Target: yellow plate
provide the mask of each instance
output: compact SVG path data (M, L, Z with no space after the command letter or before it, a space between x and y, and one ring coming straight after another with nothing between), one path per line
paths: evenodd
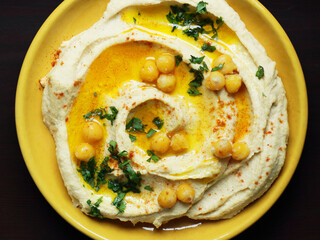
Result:
M87 29L101 17L107 5L107 0L88 1L84 0L69 0L63 2L50 16L40 29L33 41L24 60L19 79L16 96L16 122L18 137L23 156L30 173L39 189L50 204L62 217L79 230L93 238L100 239L151 239L173 239L194 240L195 235L200 239L228 239L240 233L261 217L274 203L283 191L292 176L300 158L305 138L308 112L306 87L302 70L294 48L284 31L271 14L257 0L226 0L230 5L237 11L249 30L265 47L269 56L276 61L279 74L283 81L287 92L289 117L290 133L289 143L286 161L279 177L267 193L235 217L229 220L217 221L205 221L201 222L182 220L167 224L166 228L201 223L198 227L187 228L177 231L158 230L151 232L141 227L150 225L139 225L135 227L128 223L121 223L117 221L106 220L100 221L84 215L81 211L73 206L65 188L59 172L55 156L55 149L54 142L49 132L42 122L41 111L41 103L42 91L38 81L50 71L54 53L63 41Z

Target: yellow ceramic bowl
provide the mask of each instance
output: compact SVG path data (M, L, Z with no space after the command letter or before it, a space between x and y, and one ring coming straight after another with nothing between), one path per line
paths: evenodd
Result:
M38 81L49 72L53 58L54 51L58 49L62 41L66 40L88 28L99 19L102 15L107 5L108 0L97 0L93 1L81 0L66 0L53 12L40 29L33 41L24 60L18 84L16 96L16 124L19 141L23 156L30 173L41 192L54 209L65 219L75 227L92 238L101 239L151 239L158 240L173 239L194 240L195 236L199 239L229 239L247 228L262 216L274 203L287 185L295 170L304 144L307 122L307 98L305 82L301 67L293 46L282 28L274 18L257 0L226 0L230 5L237 11L249 30L263 44L271 58L276 61L279 74L283 81L287 92L290 130L290 137L286 161L279 177L267 193L248 207L238 215L229 220L196 222L185 219L171 222L165 226L165 230L148 231L143 227L152 225L139 225L134 227L130 224L117 221L106 220L100 221L84 215L81 211L73 206L65 188L59 172L56 160L54 142L49 132L42 122L41 111L41 103L42 91ZM171 228L198 225L199 226L175 231L167 231Z

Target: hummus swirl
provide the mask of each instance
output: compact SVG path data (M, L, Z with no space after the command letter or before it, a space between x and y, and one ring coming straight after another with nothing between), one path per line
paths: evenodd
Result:
M288 137L287 104L284 88L275 68L275 63L268 57L264 48L246 28L236 12L223 0L209 0L205 2L186 0L167 1L163 0L153 0L121 1L111 0L102 18L90 28L61 45L59 59L50 72L41 80L44 90L42 106L43 120L55 140L57 159L62 178L74 205L88 215L125 221L153 223L157 227L172 219L184 216L194 219L218 220L232 217L253 201L261 196L271 185L278 175L284 162ZM166 91L157 83L144 81L138 73L145 61L157 61L162 53L175 57L175 69L168 73L160 72L160 76L175 78L174 90ZM77 156L76 147L84 141L80 130L90 122L98 124L104 137L92 143L94 155L85 160ZM218 90L211 90L206 82L215 74L230 82L234 79L240 79L240 84L234 92L228 82ZM178 10L199 20L199 26L194 24L190 27L180 25L177 19L169 21ZM172 207L162 203L161 194L168 188L177 195ZM162 152L152 147L158 136L164 136L168 148ZM230 60L234 68L226 73L227 63L217 64L217 59L222 56ZM175 135L180 138L181 149L173 147ZM211 22L214 36L209 36L208 26L202 20ZM247 152L238 158L235 148L238 143L242 152ZM234 149L225 154L222 143ZM135 129L132 124L134 119L139 129ZM161 126L155 123L156 118L162 122ZM195 36L195 28L202 30ZM187 190L191 197L185 200Z

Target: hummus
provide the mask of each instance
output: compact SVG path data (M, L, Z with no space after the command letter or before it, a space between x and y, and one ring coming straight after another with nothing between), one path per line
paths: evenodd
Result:
M42 106L43 120L55 140L58 165L66 187L74 205L90 216L115 219L124 221L153 223L157 227L172 219L184 216L194 219L206 219L213 220L230 218L264 193L278 176L285 159L288 137L287 104L284 88L275 68L275 63L268 57L264 48L248 31L236 12L223 0L194 1L190 0L153 0L121 1L111 0L102 18L89 29L62 44L54 68L40 81L44 89Z

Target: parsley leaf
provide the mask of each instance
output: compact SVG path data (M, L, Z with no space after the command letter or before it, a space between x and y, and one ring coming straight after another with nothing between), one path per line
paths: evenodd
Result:
M214 33L213 38L219 36L217 31L223 23L222 18L216 19L217 28L215 28L215 24L213 20L208 17L203 17L207 12L206 5L209 4L203 1L200 1L197 6L196 10L191 11L187 4L183 4L182 6L174 5L175 6L170 6L171 10L166 16L168 21L173 25L172 33L176 29L178 25L184 28L183 33L188 36L193 38L197 41L200 34L207 34Z
M175 58L175 64L177 67L182 60L182 57L180 55L176 55Z
M198 89L194 87L190 87L187 91L187 93L191 96L198 96L203 94L201 93L200 93Z
M207 71L205 72L209 71L209 69L206 63L203 61L202 64L204 66L200 66L199 69L202 73L205 71Z
M258 79L261 79L264 75L264 68L261 66L259 66L257 72L256 73L256 77L257 75Z
M159 130L163 127L164 123L164 121L158 117L157 117L155 118L154 118L152 122L156 125Z
M138 118L135 118L135 117L131 119L126 125L126 130L129 132L145 132L144 128L146 128L144 127L148 125L142 125L142 120Z
M99 209L98 208L100 204L102 201L103 197L100 197L97 201L96 203L92 204L91 203L91 199L87 200L87 204L89 205L90 209L90 211L88 213L89 215L100 218L101 220L103 217Z
M191 58L188 60L192 63L197 64L201 64L204 58L204 56L200 57L195 57L191 55Z
M187 93L191 96L197 96L202 95L197 88L201 86L204 78L203 72L201 71L201 67L200 70L192 69L189 71L194 73L194 78L189 84L190 88L187 91Z
M94 158L92 158L86 163L85 161L81 161L80 166L80 167L78 170L78 172L80 172L85 182L87 182L93 189L95 186L95 179L94 181L96 166L96 162Z
M102 119L106 119L105 118L111 121L111 125L113 125L113 121L115 120L118 113L118 110L113 106L110 107L111 112L112 113L108 114L105 108L100 108L93 110L88 113L82 116L87 120L91 120L90 119L95 116L99 116L101 120Z
M129 139L130 137L131 142L135 142L136 141L136 137L133 135L129 134Z
M135 25L136 23L136 18L133 17L133 21Z
M148 157L149 155L150 157L150 158L146 160L149 162L151 162L152 159L155 163L159 161L160 157L157 156L153 151L149 150L147 150Z
M219 30L222 25L223 25L224 21L222 17L221 17L217 19L216 22L218 26L216 29L217 30Z
M126 207L126 205L125 201L123 201L124 198L126 194L125 192L118 192L116 197L114 199L112 203L112 205L113 205L119 210L118 214L121 213L123 213Z
M196 12L200 14L204 14L207 13L206 5L209 3L202 1L200 1L197 6L197 8Z
M192 28L187 28L183 30L183 34L188 35L186 36L192 37L197 41L200 34L202 34L204 30L202 27L196 27Z
M223 64L219 64L218 66L211 69L211 72L217 71L222 69L224 65Z
M216 49L216 47L214 46L209 45L211 44L205 43L204 43L201 48L203 51L214 52Z
M97 93L95 92L92 94L96 97L97 97Z
M151 128L148 132L146 136L148 137L146 138L149 138L157 132L157 131Z
M128 156L128 152L124 150L122 152L118 153L119 158L120 157L123 157Z
M109 114L104 115L104 117L111 121L111 125L113 125L113 121L115 120L118 113L118 110L113 106L110 107L111 113Z
M99 191L101 185L107 183L105 177L107 173L111 173L113 170L113 169L109 167L108 163L109 159L109 157L105 157L100 166L99 170L97 172L97 181L95 189L97 191Z
M108 188L117 194L116 198L113 200L112 204L119 210L118 214L123 212L125 210L126 206L124 199L127 192L140 193L140 188L142 179L140 174L142 173L134 171L130 164L130 160L128 158L128 151L123 151L119 153L116 148L117 144L115 141L110 141L108 149L110 153L112 158L113 158L119 162L119 168L123 171L125 178L126 176L127 181L119 181L115 179L109 179L108 184Z
M153 193L154 189L150 186L148 185L143 188L149 191L152 191Z
M112 154L116 151L117 143L115 141L111 140L109 143L109 146L108 151Z

